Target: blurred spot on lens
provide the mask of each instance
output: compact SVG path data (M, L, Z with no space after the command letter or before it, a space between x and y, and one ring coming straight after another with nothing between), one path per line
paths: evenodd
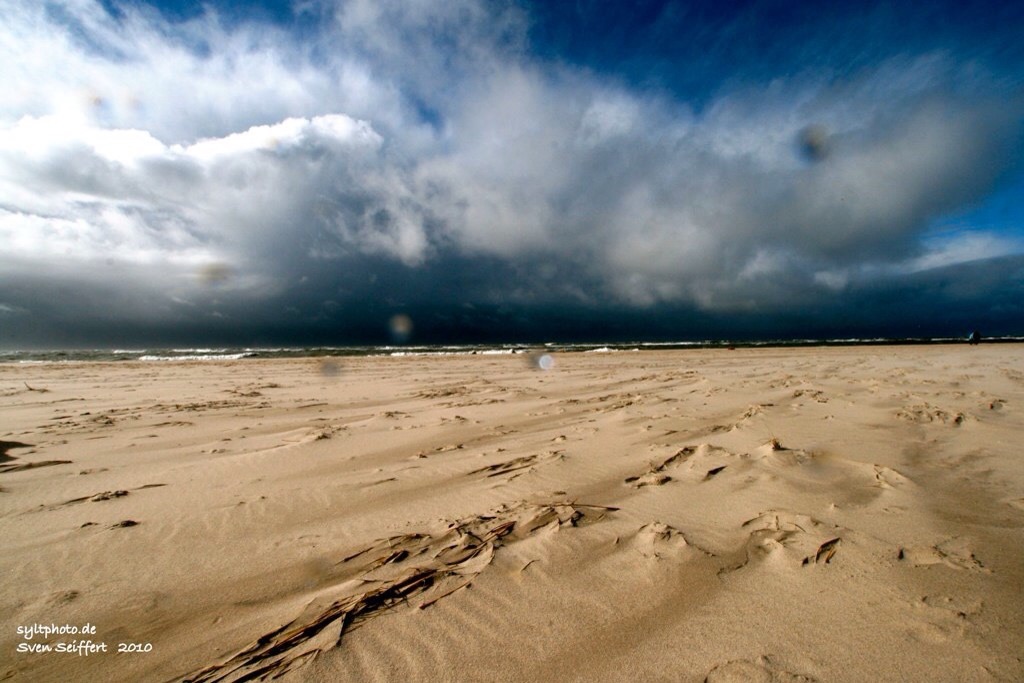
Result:
M547 371L553 369L555 363L555 359L551 354L543 352L532 352L527 354L527 358L528 366L532 368Z
M318 367L319 373L326 378L334 378L339 376L342 372L342 368L341 364L337 359L331 358L324 358L320 360Z
M411 335L413 328L413 323L410 317L404 314L395 314L389 321L389 329L392 337L396 342L403 343L407 341Z
M822 162L830 153L830 135L824 126L817 124L812 124L802 129L798 135L797 142L800 155L809 162Z
M199 269L197 276L201 284L205 286L214 286L222 284L228 281L234 275L233 270L229 265L219 262L214 262L205 265Z

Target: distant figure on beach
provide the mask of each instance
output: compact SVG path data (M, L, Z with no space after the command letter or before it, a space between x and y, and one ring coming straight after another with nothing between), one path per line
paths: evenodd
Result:
M980 333L976 329L970 333L967 341L971 345L975 345L979 343L981 339Z

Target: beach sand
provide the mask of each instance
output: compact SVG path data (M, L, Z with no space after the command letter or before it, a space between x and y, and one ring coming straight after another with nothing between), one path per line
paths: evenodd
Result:
M1024 348L1008 345L708 350L562 354L549 372L530 368L522 356L400 357L0 366L0 681L210 681L282 676L292 681L1024 681ZM34 624L94 624L95 634L24 637L17 629ZM18 652L19 644L105 642L107 653ZM117 653L120 642L149 651Z

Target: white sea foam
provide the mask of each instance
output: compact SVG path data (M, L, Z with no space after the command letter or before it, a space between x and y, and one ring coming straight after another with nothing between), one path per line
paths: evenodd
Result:
M205 360L236 360L248 357L253 354L247 353L219 354L213 353L208 354L197 354L169 356L151 355L146 355L140 356L138 360L143 361L182 361Z

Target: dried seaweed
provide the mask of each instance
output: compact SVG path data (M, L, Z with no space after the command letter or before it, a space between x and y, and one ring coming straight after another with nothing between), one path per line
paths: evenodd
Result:
M708 470L705 476L705 480L710 479L721 472L728 466L723 465Z
M477 474L487 472L487 477L494 477L530 467L537 462L538 455L529 455L516 458L506 461L490 465L470 471L468 474Z
M68 464L72 464L72 461L66 460L49 460L47 461L41 461L18 464L6 464L0 465L0 473L5 473L28 470L37 468Z
M642 475L634 476L626 478L624 482L638 488L646 486L659 486L671 481L671 477L663 473L666 469L684 461L696 452L696 448L692 446L688 446L681 449L658 465L652 465L650 469Z
M110 527L111 529L122 528L127 528L139 525L138 521L128 519L130 520L124 520Z
M0 463L17 459L7 454L8 450L23 448L29 448L33 446L33 444L11 441L0 441Z
M838 547L842 540L838 537L822 542L816 552L813 561L816 564L823 563L828 564L836 554ZM806 557L803 562L803 566L811 563L811 557Z
M583 509L603 507L563 503L540 505L522 503L514 506L503 506L494 512L455 522L437 535L413 533L383 539L341 560L338 564L347 564L360 557L369 561L354 567L352 577L331 588L333 595L322 595L308 604L303 613L290 623L263 635L250 645L223 661L190 674L182 680L192 683L233 682L275 678L306 663L323 651L336 647L346 631L391 608L415 598L423 598L417 607L423 609L469 585L491 562L495 551L508 540L525 537L539 529L574 526L585 516Z
M33 444L11 441L0 441L0 473L20 471L42 467L63 464L68 464L72 461L59 460L43 461L27 463L13 464L18 458L8 455L8 450L27 448L33 447Z

